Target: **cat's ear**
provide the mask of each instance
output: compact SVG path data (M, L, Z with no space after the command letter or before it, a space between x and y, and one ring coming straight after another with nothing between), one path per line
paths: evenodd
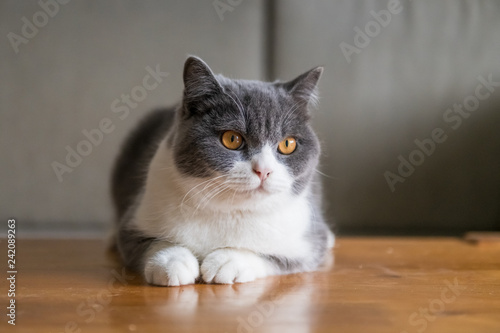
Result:
M323 67L316 67L301 75L291 81L287 82L283 84L284 88L296 99L304 102L308 104L316 105L318 101L317 85L323 71Z
M209 99L213 95L221 92L222 88L208 65L198 57L192 56L185 61L183 76L184 84L184 102L187 104L188 110L193 108L193 104L200 102L200 101Z

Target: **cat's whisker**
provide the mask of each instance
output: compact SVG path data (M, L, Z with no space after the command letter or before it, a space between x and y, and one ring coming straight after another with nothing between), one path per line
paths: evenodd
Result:
M248 180L238 180L240 181L231 180L231 183L234 184L238 185L241 184L247 184L249 183Z
M184 196L181 201L180 206L181 210L182 208L184 203L188 201L198 194L205 190L207 187L209 185L213 183L217 180L223 177L227 177L227 175L223 175L216 177L206 180L190 189ZM206 186L199 192L198 192L190 197L187 201L185 201L187 197L192 191L201 186L203 185L206 184Z
M291 119L292 114L301 107L304 103L304 102L299 101L298 103L297 101L285 115L281 126L284 127L288 124L289 119Z
M200 199L200 201L197 205L193 212L192 211L191 218L193 218L195 216L202 204L207 200L208 196L207 194L206 197L205 195L201 201ZM218 186L217 189L219 188ZM211 191L210 193L212 193Z
M223 187L227 187L226 183L229 181L224 181L223 183L216 185L217 186L211 189L210 190L210 191L201 198L192 215L193 217L203 203L206 202L211 199L210 197L213 193L218 191L219 189ZM203 209L205 207L204 205Z
M227 89L227 90L231 92L231 93L238 101L238 102L229 94L225 91L224 90L225 95L229 97L236 105L242 117L242 118L246 120L246 117L243 106L237 95L232 92L231 90Z
M289 116L290 116L292 112L294 112L297 107L299 106L300 102L300 101L292 105L292 106L285 114L283 120L286 121Z
M222 183L217 183L217 181L213 181L207 184L206 184L204 188L191 196L186 202L192 199L193 199L204 191L208 190L211 191L214 189L213 186L219 187ZM224 181L223 183L227 182L228 181ZM203 200L203 197L202 198Z
M216 197L231 188L229 186L225 186L221 189L220 189L207 200L202 208L203 209L205 209L209 202Z
M341 178L330 176L322 172L317 169L314 169L314 171L323 176L327 178L329 178L334 180L338 180Z

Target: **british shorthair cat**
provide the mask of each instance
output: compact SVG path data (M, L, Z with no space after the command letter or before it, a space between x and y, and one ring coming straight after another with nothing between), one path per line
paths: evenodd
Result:
M127 267L140 271L148 283L161 286L175 286L198 282L227 284L250 281L266 276L316 270L322 263L329 248L333 247L334 237L324 221L321 209L321 190L316 171L320 154L320 144L310 125L311 108L316 101L317 83L324 69L317 67L288 82L267 82L229 79L221 75L214 75L206 63L196 57L189 57L185 63L183 76L185 89L182 101L175 109L159 110L148 115L127 139L117 160L112 179L112 192L118 220L116 243L122 259Z

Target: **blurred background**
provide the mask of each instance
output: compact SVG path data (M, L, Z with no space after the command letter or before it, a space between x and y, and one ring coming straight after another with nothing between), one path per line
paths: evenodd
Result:
M288 80L317 65L326 66L320 85L320 106L313 119L323 145L322 170L328 220L339 234L457 234L472 230L500 230L500 19L500 1L365 1L297 0L117 1L52 0L30 1L4 0L0 5L0 219L17 218L20 236L104 236L114 221L109 192L110 169L123 138L143 115L152 108L173 105L179 101L182 93L182 70L184 61L189 54L199 55L217 72L233 78L272 80Z

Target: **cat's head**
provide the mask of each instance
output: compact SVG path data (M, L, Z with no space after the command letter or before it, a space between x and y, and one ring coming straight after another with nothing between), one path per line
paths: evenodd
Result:
M299 195L307 188L318 163L320 148L318 140L309 123L311 104L316 102L316 88L323 69L319 67L313 69L288 82L266 82L229 79L220 75L214 75L208 65L198 58L192 56L186 60L184 71L184 81L185 87L183 101L177 115L177 127L171 144L177 169L185 176L191 179L190 188L194 184L193 192L199 194L200 198L212 204L244 208L279 195Z

